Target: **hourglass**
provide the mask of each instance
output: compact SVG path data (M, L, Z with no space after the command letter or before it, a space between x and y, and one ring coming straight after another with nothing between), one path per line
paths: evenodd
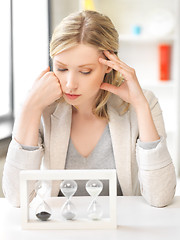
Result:
M86 184L86 190L92 198L92 200L87 210L88 214L88 217L93 220L96 220L101 219L103 213L102 209L100 205L96 200L99 195L101 192L103 188L103 185L101 181L97 180L89 180Z
M43 221L47 221L50 218L51 214L51 210L50 206L46 203L45 199L49 193L50 187L49 182L38 182L36 186L36 189L35 189L37 196L40 200L41 203L39 205L36 210L36 216L39 220Z
M71 197L74 195L77 190L77 183L73 180L65 180L60 184L60 188L64 196L67 197L67 200L63 206L61 210L61 213L63 217L67 220L71 220L75 218L76 214L76 209L74 205L71 201Z

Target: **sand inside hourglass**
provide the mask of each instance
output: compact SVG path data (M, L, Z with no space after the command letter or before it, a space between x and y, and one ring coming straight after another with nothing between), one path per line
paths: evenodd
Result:
M63 217L67 220L71 220L75 218L76 214L76 210L74 205L71 201L71 197L73 196L77 189L77 183L73 180L65 180L60 184L60 188L64 196L67 197L67 200L62 208L61 213Z
M93 198L99 195L102 190L102 187L86 187L87 192L91 195L90 196L94 197Z
M43 221L47 221L51 216L51 213L52 211L50 207L46 202L45 199L50 195L49 190L50 192L51 182L51 181L40 181L36 183L36 187L35 192L36 190L37 197L39 197L40 203L37 207L36 210L36 216L39 220Z

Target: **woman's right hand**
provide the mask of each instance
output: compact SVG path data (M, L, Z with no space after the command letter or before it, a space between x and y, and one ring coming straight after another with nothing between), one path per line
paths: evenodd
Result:
M57 77L54 73L55 72L50 71L50 67L49 67L43 71L35 81L30 91L25 105L26 105L27 108L27 104L32 107L42 112L46 107L54 102L59 99L62 95L62 91L59 79Z

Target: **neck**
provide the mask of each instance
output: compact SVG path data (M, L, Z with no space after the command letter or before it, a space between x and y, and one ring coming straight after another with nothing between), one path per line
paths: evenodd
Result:
M78 115L80 117L87 118L85 119L95 118L95 116L92 111L92 106L89 106L89 108L86 104L86 106L82 107L84 106L73 106L72 112L73 110L73 115Z

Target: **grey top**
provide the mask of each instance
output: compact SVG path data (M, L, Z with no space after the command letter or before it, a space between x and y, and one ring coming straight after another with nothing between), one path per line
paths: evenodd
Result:
M89 157L83 157L76 149L71 139L70 137L67 155L65 169L115 169L115 162L113 152L112 143L109 129L109 125L107 124L103 133L100 139L97 144L93 150L88 156ZM88 194L85 188L86 182L89 180L77 180L78 187L77 191L75 195L79 195L81 196L88 195ZM109 195L109 187L108 180L102 180L103 185L103 189L100 195L104 196ZM117 182L117 193L118 195L122 195L122 193L120 185L118 179Z

